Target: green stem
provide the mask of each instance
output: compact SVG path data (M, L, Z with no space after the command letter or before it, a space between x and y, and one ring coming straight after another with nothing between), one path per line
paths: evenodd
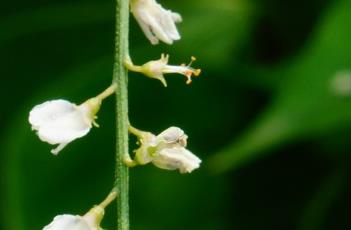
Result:
M128 57L129 14L129 0L116 0L116 20L115 43L115 56L113 72L113 83L116 83L118 88L116 91L116 134L116 158L115 181L115 187L119 197L117 204L117 222L119 230L129 230L129 204L128 200L129 190L129 175L128 168L123 161L125 154L129 154L128 145L128 97L127 80L128 74L126 69L123 64L124 60Z

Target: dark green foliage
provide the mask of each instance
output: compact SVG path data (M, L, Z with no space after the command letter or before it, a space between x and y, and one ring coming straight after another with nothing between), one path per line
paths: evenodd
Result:
M351 70L351 0L325 1L303 1L185 0L173 1L159 0L164 6L182 14L184 21L178 26L183 38L172 46L162 45L151 47L132 17L130 33L131 56L137 64L159 58L161 52L170 53L170 63L178 64L188 61L192 54L199 59L193 65L202 68L203 74L188 87L181 76L167 76L168 88L163 88L159 82L134 73L130 73L129 86L130 118L134 126L157 133L172 125L182 127L189 136L189 148L203 159L202 167L188 175L160 170L152 166L138 167L131 170L130 181L131 230L172 229L278 229L325 230L350 229L349 216L351 187L350 183L351 97L337 95L330 84L338 71ZM50 154L51 146L38 140L27 121L30 109L35 105L49 99L63 98L79 103L96 94L109 85L112 76L114 23L113 1L27 1L3 3L0 12L0 64L2 109L0 117L2 122L0 133L1 222L6 230L27 230L38 229L50 222L55 215L62 213L82 214L102 199L112 186L114 171L114 108L113 97L105 101L99 114L100 128L95 128L85 137L70 144L56 157ZM108 207L102 226L114 230L114 207Z

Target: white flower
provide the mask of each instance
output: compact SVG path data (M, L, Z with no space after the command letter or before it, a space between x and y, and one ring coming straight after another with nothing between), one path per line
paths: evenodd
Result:
M37 131L39 138L43 141L53 145L58 144L56 148L50 151L55 155L71 142L76 139L85 136L89 131L93 124L97 126L95 122L97 112L99 111L102 100L109 95L115 90L116 86L113 85L96 97L90 99L78 106L75 104L61 99L48 101L34 107L30 112L29 117L29 121L32 126L32 129Z
M99 225L104 215L104 208L99 206L95 206L95 207L91 209L88 213L83 216L67 214L59 215L55 217L51 223L43 228L43 230L99 230L101 229Z
M59 99L57 100L48 101L34 107L31 111L29 117L29 121L32 125L32 129L37 131L37 133L40 139L51 144L58 144L58 147L50 151L54 154L57 154L61 150L70 142L87 134L91 128L94 117L90 116L92 115L91 109L85 104L78 106L66 100Z
M94 226L90 226L88 222L83 218L84 217L65 214L61 215L59 215L55 217L53 221L48 225L43 228L43 230L96 230L101 229Z
M135 65L132 62L129 57L125 62L125 65L129 70L142 73L147 76L151 78L157 79L161 81L166 88L167 84L163 74L174 73L184 75L187 79L186 83L189 84L192 82L191 76L199 76L201 72L201 69L195 69L190 66L196 59L195 57L191 57L191 62L187 65L183 64L178 66L176 65L168 65L169 55L161 54L161 58L158 60L153 60L146 63L141 66Z
M43 230L102 230L100 224L103 218L104 214L104 210L116 197L117 193L114 191L112 191L101 204L97 205L92 208L83 216L67 214L64 214L56 216L51 223L43 228Z
M135 159L136 163L141 164L146 164L152 162L156 166L163 169L172 170L178 170L182 173L190 173L195 169L199 168L201 161L198 157L185 148L187 144L187 136L181 128L175 127L171 127L156 136L151 133L138 130L130 126L130 132L134 134L139 137L140 146L135 152Z
M180 36L178 32L175 24L182 21L181 15L165 9L159 4L154 0L131 0L130 5L131 11L144 33L153 45L158 44L160 40L168 44L172 44L174 40L179 40Z

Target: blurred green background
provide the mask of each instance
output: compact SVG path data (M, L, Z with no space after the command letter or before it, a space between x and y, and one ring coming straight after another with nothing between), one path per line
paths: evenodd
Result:
M138 128L158 133L172 125L182 127L189 136L189 149L203 159L201 168L188 175L181 175L177 172L161 170L151 165L131 169L130 184L131 230L175 229L296 229L300 230L351 229L349 218L351 202L350 166L351 128L351 0L285 0L219 0L159 0L162 5L182 14L183 22L178 26L183 38L172 46L163 45L151 46L144 36L133 18L131 18L130 38L131 55L137 65L159 57L162 52L170 54L170 63L177 64L187 62L192 54L199 59L193 66L202 68L203 74L188 87L181 76L167 76L169 88L163 88L160 82L131 73L129 83L130 120ZM114 172L114 99L110 98L104 102L97 121L101 127L92 129L89 135L70 144L57 157L49 153L52 146L40 141L30 129L28 114L32 107L47 100L61 98L80 103L104 89L111 82L114 44L114 2L101 0L71 1L18 0L2 2L0 19L1 107L0 157L1 193L1 230L31 230L40 229L51 221L55 215L64 213L83 214L93 205L101 201L112 186ZM115 229L115 205L108 208L102 226L107 229ZM131 146L135 147L135 139L131 138Z

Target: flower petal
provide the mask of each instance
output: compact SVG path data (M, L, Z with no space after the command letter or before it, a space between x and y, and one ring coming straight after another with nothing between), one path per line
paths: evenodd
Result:
M135 18L145 35L149 40L151 43L151 44L155 45L159 43L159 39L152 33L149 23L147 23L147 19L149 18L147 14L147 12L143 11L137 11L139 12L132 11L133 14Z
M163 142L165 142L170 147L177 147L175 146L182 147L186 147L187 141L187 136L182 129L173 126L165 130L157 136L157 140Z
M33 129L38 131L39 138L43 141L45 141L51 144L68 143L75 139L83 136L87 134L91 127L91 123L87 123L86 116L77 109L78 107L74 104L64 100L52 100L54 101L49 101L34 107L30 114L29 120L32 125Z
M159 23L163 26L162 27L167 35L168 35L169 39L174 40L178 40L180 39L180 35L175 24L175 22L174 18L181 21L181 17L180 15L169 10L164 10L165 12L162 18Z
M51 122L59 117L63 114L68 113L74 110L75 109L75 105L68 101L60 99L56 100L54 100L48 101L34 107L30 112L29 118L29 122L32 124L32 128L36 130L41 126Z
M180 15L164 8L154 0L133 0L130 5L131 11L140 26L145 34L152 44L158 44L159 39L160 40L168 44L172 44L174 40L179 40L180 36L177 30L175 23L183 21Z
M82 217L78 216L63 214L65 215L60 215L56 216L52 222L48 225L43 228L43 230L92 230L88 224Z
M29 121L32 125L32 129L37 131L37 133L40 139L51 144L60 144L56 149L52 150L52 153L56 154L66 145L77 138L81 137L87 134L92 126L91 124L92 120L89 120L87 112L74 104L64 100L59 99L46 102L36 106L31 110L29 117Z
M198 157L193 154L188 150L184 148L166 148L158 152L157 156L155 156L152 162L156 166L163 169L174 170L178 169L182 173L189 173L200 166L201 161Z

